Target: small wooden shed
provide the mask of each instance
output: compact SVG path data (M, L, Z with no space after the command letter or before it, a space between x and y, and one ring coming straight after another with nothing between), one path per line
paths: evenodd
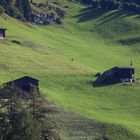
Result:
M6 33L5 33L7 29L4 28L0 28L0 40L2 40L6 37Z
M122 67L118 66L117 66L112 68L111 69L104 72L103 74L104 76L112 79L113 80L120 82L133 82L134 80L135 68L129 67L120 66Z
M32 87L36 87L37 90L38 88L38 94L39 92L39 80L28 76L23 76L25 77L22 77L18 79L11 81L8 82L4 84L5 88L10 87L12 87L14 85L21 89L22 90L27 92L31 91Z

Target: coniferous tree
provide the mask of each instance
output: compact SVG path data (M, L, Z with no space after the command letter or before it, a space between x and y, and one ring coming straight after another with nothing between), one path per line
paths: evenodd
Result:
M5 4L7 4L5 0L0 0L0 5L5 6L7 5Z
M23 14L25 18L29 21L31 20L31 9L30 5L29 0L21 0L21 1L23 8Z
M16 0L16 5L20 12L23 14L24 9L23 11L23 5L21 1L22 0Z

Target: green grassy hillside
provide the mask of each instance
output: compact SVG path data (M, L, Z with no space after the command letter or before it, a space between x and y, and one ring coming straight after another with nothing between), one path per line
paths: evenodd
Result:
M63 25L61 26L54 25L48 26L37 26L20 22L3 14L0 18L0 27L3 27L7 28L7 39L3 41L0 41L0 82L1 84L9 80L11 80L24 75L29 75L40 79L40 88L43 94L44 95L57 104L92 119L110 124L120 125L136 135L140 137L140 84L126 85L115 85L103 87L94 87L89 83L97 78L93 77L97 73L118 65L128 66L132 60L133 61L133 65L136 69L136 78L140 78L140 50L139 46L140 40L140 22L139 15L135 15L121 11L111 11L113 12L92 10L77 4L67 3L70 7L67 11L67 15Z

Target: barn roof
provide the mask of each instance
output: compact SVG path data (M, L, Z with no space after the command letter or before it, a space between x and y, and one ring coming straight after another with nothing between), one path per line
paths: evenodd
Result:
M128 66L116 66L113 68L122 69L135 69L135 68Z
M122 75L126 75L131 73L134 74L135 72L135 68L128 66L116 66L102 73L105 74L109 75L117 72L117 73L121 73Z
M113 71L121 71L126 70L124 71L128 70L131 71L129 70L134 71L135 69L135 68L128 66L116 66L104 72Z
M6 84L13 83L18 84L16 85L24 84L28 84L26 83L30 84L28 83L36 85L39 81L39 80L28 76L24 76L24 77L19 78L15 80L7 82Z
M0 31L4 31L8 29L5 28L0 28Z

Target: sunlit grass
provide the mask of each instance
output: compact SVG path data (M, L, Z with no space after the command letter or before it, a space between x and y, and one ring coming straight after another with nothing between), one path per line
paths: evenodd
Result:
M122 45L118 40L125 39L134 38L139 36L140 27L139 20L136 15L129 15L125 16L117 11L110 12L104 11L101 12L92 10L87 13L83 9L86 7L74 4L67 12L66 18L62 26L55 25L47 26L37 26L20 22L5 15L0 16L0 26L7 28L7 39L0 42L0 84L24 75L34 76L40 80L40 88L44 95L55 102L56 104L61 105L85 116L99 121L121 125L138 135L140 135L140 114L139 110L140 104L140 85L138 84L125 86L119 85L115 85L104 87L93 88L89 81L95 80L94 74L105 70L117 65L129 66L131 61L133 61L133 65L136 69L136 78L140 77L140 53L139 42L130 46L129 44ZM21 45L15 44L10 41L15 40L20 41ZM93 13L92 17L86 17L87 14L91 14L92 11Z

